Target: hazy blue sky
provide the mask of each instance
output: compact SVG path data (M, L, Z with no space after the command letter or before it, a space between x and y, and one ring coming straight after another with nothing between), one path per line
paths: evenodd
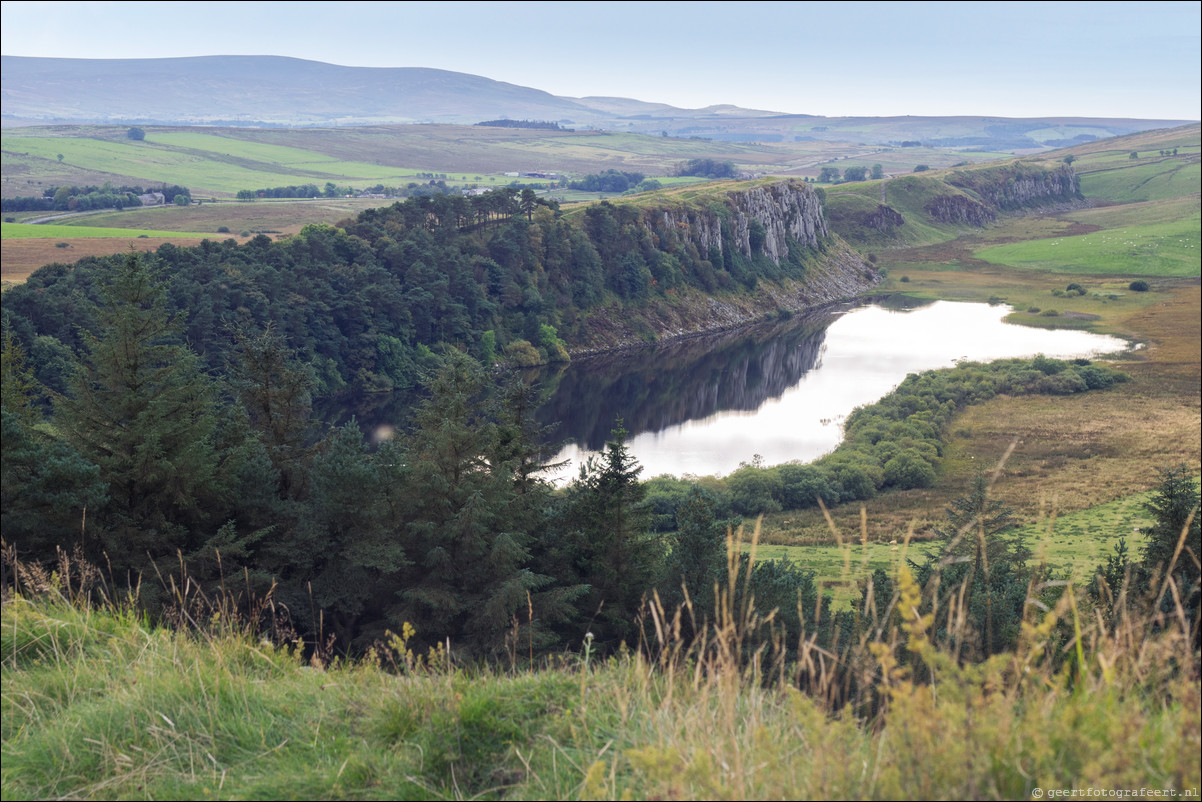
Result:
M826 3L792 2L420 2L321 2L6 2L0 31L3 55L96 58L167 57L226 54L284 55L353 66L438 68L474 74L570 96L613 95L694 108L722 102L785 112L828 115L1057 115L1200 119L1202 15L1200 2Z

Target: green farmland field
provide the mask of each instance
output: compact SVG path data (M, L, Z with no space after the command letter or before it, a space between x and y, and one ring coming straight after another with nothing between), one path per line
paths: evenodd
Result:
M36 225L4 222L0 226L0 237L7 239L125 238L142 236L166 238L194 237L201 238L211 236L211 234L170 231L161 231L121 228L108 228L67 225Z
M64 163L85 165L90 170L121 176L160 176L157 180L185 185L199 195L210 193L232 194L243 188L255 188L340 179L339 175L312 170L289 172L282 165L244 160L223 160L192 152L183 152L141 143L81 138L50 139L6 136L3 143L4 151L26 153L48 159L55 159L58 152L64 155Z
M996 246L976 251L974 255L985 261L1019 268L1071 274L1108 274L1183 277L1199 275L1202 214L1195 212L1187 218L1170 222L1105 229L1085 235L1037 240Z
M1137 163L1091 172L1083 172L1080 179L1082 192L1087 197L1099 197L1122 203L1177 197L1197 193L1202 179L1202 166L1196 161L1188 162L1179 158L1167 158L1144 163Z
M1068 513L1019 527L1013 534L1022 538L1031 550L1034 561L1046 564L1050 570L1070 573L1077 580L1087 580L1094 569L1112 555L1120 538L1125 538L1130 559L1138 560L1145 541L1140 530L1153 522L1143 505L1151 498L1151 493L1139 493L1089 508ZM759 545L756 550L756 560L788 559L804 569L813 571L820 582L832 588L838 605L844 607L851 602L850 590L838 586L849 581L861 581L879 567L892 577L903 559L921 563L935 551L936 544L931 540L914 542L909 545L872 542L865 545L853 539L842 545L807 545L803 546Z

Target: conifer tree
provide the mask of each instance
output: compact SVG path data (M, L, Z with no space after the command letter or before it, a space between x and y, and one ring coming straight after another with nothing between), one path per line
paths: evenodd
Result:
M313 630L335 635L341 648L348 648L358 639L362 646L384 635L386 613L410 560L389 516L387 471L381 467L396 464L395 449L386 448L374 455L368 452L356 421L352 420L329 435L312 464L310 493L294 540L272 545L271 552L292 608L304 611L306 591L312 591L312 602L323 612L323 620L308 622Z
M149 258L133 253L112 271L102 291L99 334L86 337L87 351L70 382L68 396L56 399L56 421L83 455L98 466L109 493L104 547L115 566L128 567L141 563L146 554L157 557L196 547L189 534L228 501L239 471L231 460L240 446L220 447L218 406L213 384L200 368L196 355L178 341L178 325L165 313L165 287Z
M512 460L500 459L497 418L482 369L472 358L452 349L443 358L443 365L428 384L429 397L415 412L415 429L407 442L403 488L407 550L416 565L401 593L406 608L397 613L418 627L419 636L439 641L449 637L453 646L486 653L499 651L517 613L527 610L528 596L551 580L528 569L531 541L526 508L518 497L523 487Z
M937 532L942 540L939 552L918 569L917 579L940 597L933 602L941 614L936 623L938 636L978 657L987 657L1013 647L1019 634L1031 575L1027 562L1030 556L1029 548L1011 533L1016 527L1012 508L991 496L987 476L980 472L975 476L969 493L954 500L947 510L947 521Z
M228 381L236 398L246 410L250 425L263 442L273 466L279 473L279 495L284 498L297 498L304 492L304 478L310 457L309 440L314 424L312 417L312 391L316 382L312 369L297 362L289 351L285 339L269 325L264 331L252 332L239 328L233 330L234 358L227 367Z
M642 503L647 490L638 482L642 468L630 453L626 443L626 433L619 418L599 462L591 460L582 467L580 476L569 491L568 531L559 550L571 554L579 581L590 586L586 604L591 628L599 644L615 645L622 640L632 642L636 632L634 623L643 599L652 591L656 579L661 573L665 547L650 534L650 510Z
M105 492L97 466L87 461L70 445L41 427L42 415L36 401L40 388L25 363L24 350L9 331L5 331L0 356L0 526L6 543L15 547L21 559L34 561L53 559L57 545L67 548L86 532L86 510L103 504Z
M677 526L671 550L666 560L666 569L661 595L666 599L684 601L681 586L686 587L695 607L710 610L714 597L714 585L722 579L726 565L725 528L716 518L713 496L696 486L692 486L685 502L676 513Z
M1167 591L1166 574L1172 579L1176 589L1176 595L1193 630L1195 646L1199 638L1198 622L1200 601L1199 563L1202 558L1202 523L1200 519L1198 486L1188 466L1184 464L1159 471L1160 483L1144 508L1154 517L1155 523L1142 531L1146 539L1140 575L1141 584L1147 584L1152 580L1165 585L1166 591L1159 601L1166 612L1174 607L1173 594ZM1149 587L1153 593L1160 593L1161 587Z

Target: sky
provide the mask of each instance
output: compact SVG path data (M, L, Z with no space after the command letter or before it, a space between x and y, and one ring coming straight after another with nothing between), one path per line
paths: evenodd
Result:
M213 55L283 55L349 66L437 68L478 75L572 97L617 96L692 108L724 103L782 112L837 116L954 115L1128 117L1150 119L1202 120L1202 2L1182 2L430 2L5 2L0 6L0 51L3 55L69 58L150 58Z

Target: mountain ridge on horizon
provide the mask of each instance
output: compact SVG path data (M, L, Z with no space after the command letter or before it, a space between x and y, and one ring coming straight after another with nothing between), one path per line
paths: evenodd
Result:
M416 123L471 124L490 119L543 120L570 127L739 141L858 140L882 143L909 140L937 140L945 146L974 146L1011 149L1062 145L1075 137L1096 138L1183 124L1194 121L1121 118L958 116L827 117L717 104L689 110L663 103L613 96L568 97L467 73L424 67L352 67L287 56L196 56L150 59L64 59L4 55L0 90L5 124L53 124L76 123L243 125L294 127ZM881 131L864 131L856 120L890 121ZM1038 129L1046 139L1026 137Z

